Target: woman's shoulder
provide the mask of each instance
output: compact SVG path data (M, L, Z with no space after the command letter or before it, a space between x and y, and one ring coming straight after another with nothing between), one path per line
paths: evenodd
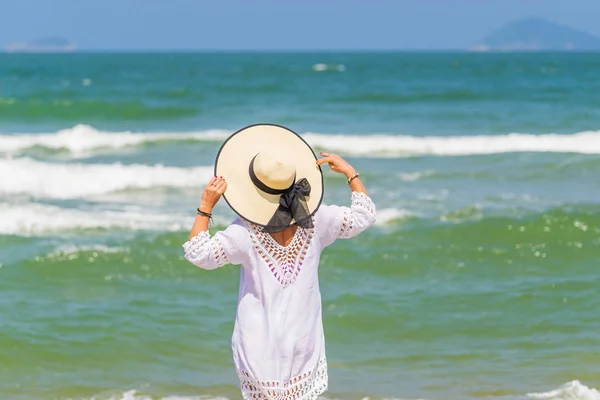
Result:
M344 207L336 205L322 204L319 208L314 215L316 220L323 221L330 220L334 218L342 212L343 214Z
M328 231L332 228L338 228L339 222L343 218L345 211L345 207L336 205L329 205L322 204L314 215L315 226L319 232Z
M237 227L233 229L240 229L240 228L244 230L249 231L251 223L250 222L245 220L240 217L238 217L229 225Z
M250 242L250 227L249 223L241 218L238 218L229 224L226 229L220 232L220 234L225 236L232 240L234 240L240 244Z

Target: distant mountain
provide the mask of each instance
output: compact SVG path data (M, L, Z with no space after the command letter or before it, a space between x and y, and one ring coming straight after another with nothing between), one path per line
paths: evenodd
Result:
M63 38L51 37L31 41L15 43L11 44L6 47L6 52L25 52L36 53L47 52L54 53L58 52L62 53L67 52L73 52L77 50L76 45Z
M511 22L487 36L481 43L473 47L472 50L477 51L600 51L600 38L579 30L553 23L542 19L534 18L527 18Z

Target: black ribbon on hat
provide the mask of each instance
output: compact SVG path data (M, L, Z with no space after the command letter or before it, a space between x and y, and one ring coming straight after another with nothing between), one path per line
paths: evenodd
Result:
M263 227L263 230L268 233L278 232L283 230L289 226L293 219L298 226L305 228L312 228L313 224L307 203L307 198L310 194L311 190L310 184L306 178L303 178L298 181L294 180L290 187L283 189L275 189L266 185L258 179L254 172L254 162L255 156L252 160L249 167L249 175L254 185L263 192L274 195L281 195L278 208L273 215L267 225Z

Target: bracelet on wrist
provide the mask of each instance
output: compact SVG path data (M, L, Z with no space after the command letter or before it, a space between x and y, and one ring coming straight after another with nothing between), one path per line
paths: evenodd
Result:
M199 209L201 208L197 208L197 215L203 216L209 218L209 222L211 226L213 223L212 213L208 213L201 210Z
M359 173L355 172L352 176L350 176L347 180L348 185L350 185L352 181L353 180L359 177L360 176Z

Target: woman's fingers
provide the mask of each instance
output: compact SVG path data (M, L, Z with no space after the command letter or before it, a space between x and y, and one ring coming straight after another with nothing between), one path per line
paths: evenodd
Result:
M222 195L225 191L227 187L227 182L226 184L225 180L220 180L214 188L215 193L219 195Z
M219 177L213 177L210 181L206 188L206 191L210 193L212 193L216 192L218 186L221 181L222 183L222 179Z
M217 186L218 184L224 180L224 178L220 176L216 176L212 181L211 185L213 186Z
M221 187L221 186L226 184L226 181L223 179L222 178L218 179L215 183L215 185L217 188Z
M215 184L216 188L218 188L224 185L226 185L226 181L222 178L220 178L216 180Z
M326 156L326 157L319 159L316 161L317 165L321 165L327 162L328 163L333 163L333 158L330 156Z

